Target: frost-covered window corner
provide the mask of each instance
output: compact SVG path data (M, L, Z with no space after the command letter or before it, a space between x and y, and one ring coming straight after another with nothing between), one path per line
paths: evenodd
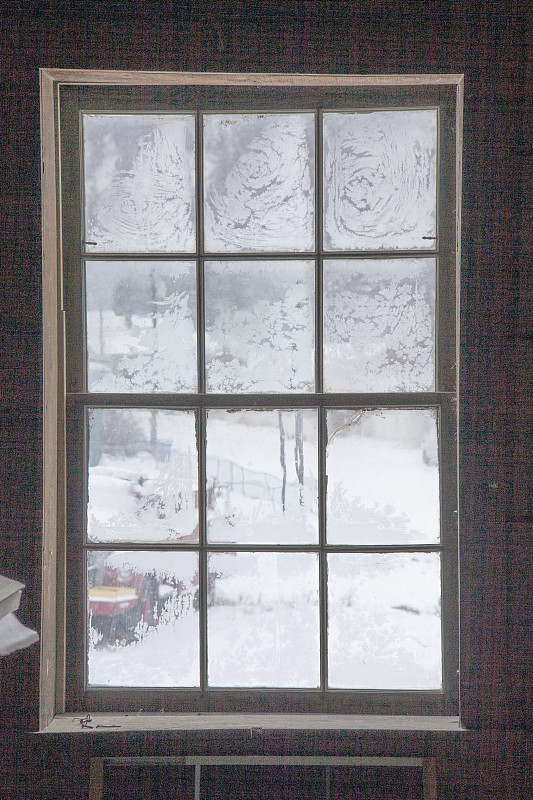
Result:
M65 313L65 441L66 467L57 488L66 505L65 622L58 635L66 639L65 708L143 710L289 710L454 713L457 691L456 282L458 243L460 110L457 80L377 80L370 92L367 79L293 76L218 76L214 88L211 75L169 74L169 88L116 86L111 72L108 86L62 85L60 92L61 256L58 310Z

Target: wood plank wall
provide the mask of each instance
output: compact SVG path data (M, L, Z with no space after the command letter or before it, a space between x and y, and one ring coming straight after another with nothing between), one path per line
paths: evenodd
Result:
M38 67L348 73L465 73L465 104L462 311L462 581L462 698L464 721L478 730L464 734L400 733L266 734L258 741L244 734L198 734L187 739L171 734L37 737L26 732L37 727L39 648L35 647L0 661L0 782L6 798L87 798L89 756L141 753L234 752L370 755L435 755L440 799L532 797L533 649L533 587L531 563L532 395L531 231L532 15L527 2L410 2L283 0L181 1L64 3L14 0L0 3L0 289L0 572L27 583L20 616L31 627L39 627L41 535L41 347L39 125Z

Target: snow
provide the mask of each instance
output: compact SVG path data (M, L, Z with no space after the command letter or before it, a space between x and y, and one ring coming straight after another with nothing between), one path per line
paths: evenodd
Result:
M89 684L107 686L191 687L199 686L199 619L190 599L187 606L180 612L174 611L172 600L168 605L156 628L144 631L142 622L138 625L137 633L140 637L139 641L126 644L112 644L99 648L98 643L90 648L88 657L89 671Z
M440 562L438 554L357 554L329 555L329 653L330 685L335 688L439 689L441 682L440 610ZM215 576L213 604L208 609L209 684L214 687L273 687L314 688L319 682L318 566L316 553L234 553L210 553L209 572ZM340 481L353 503L361 492L357 508L369 508L374 528L355 527L347 529L371 538L372 544L392 530L394 541L435 541L437 536L438 470L422 458L422 442L437 425L431 411L367 412L367 418L335 434L344 419L333 411L328 426L338 474L330 475L330 484ZM194 554L139 552L110 554L111 563L126 563L140 572L155 571L162 586L184 584L184 590L168 598L155 628L137 628L137 641L109 644L90 636L89 673L91 684L113 686L199 686L199 616L193 605L196 567L171 561ZM235 465L245 469L260 463L264 475L279 476L279 432L276 412L240 412L210 411L211 436L208 422L208 459L233 456ZM220 542L245 541L256 510L252 541L262 542L265 529L256 522L274 512L283 517L278 503L267 505L262 497L247 498L236 483L231 490L231 502L246 522L211 535ZM306 410L305 447L316 453L316 412ZM291 453L295 427L286 411L287 453ZM312 480L317 458L306 454L306 480ZM162 430L167 437L173 421L170 414ZM119 489L115 489L115 507L121 503ZM296 541L309 529L300 526ZM281 542L282 525L273 538ZM217 519L217 505L209 513ZM123 502L129 497L122 487Z
M313 410L284 410L281 415L286 456L286 480L283 506L283 471L280 458L280 417L278 411L261 411L249 410L236 413L214 410L209 412L207 426L207 450L208 484L216 487L214 502L208 512L209 538L210 542L267 543L312 543L318 540L318 496L317 412ZM297 418L301 423L300 463L303 467L302 484L298 479L295 460Z
M318 560L315 554L236 553L232 554L211 554L209 569L224 576L217 580L215 606L208 610L209 685L214 686L316 687L319 683Z
M154 542L198 537L197 491L198 485L195 414L187 411L135 409L90 409L89 414L89 472L87 517L89 540L93 542ZM152 430L156 438L154 455L151 438Z
M333 688L380 689L440 689L441 681L439 558L437 554L345 554L329 556L330 587L329 606L329 660L330 684ZM212 555L210 567L220 569L224 561L234 563L217 582L215 605L208 609L209 686L218 687L266 687L315 688L319 680L319 636L316 556L312 554L239 554ZM199 686L198 641L199 616L190 601L178 612L175 600L169 603L155 628L141 632L139 642L92 647L89 652L89 683L112 686Z
M333 554L328 557L329 585L328 609L329 615L329 670L330 686L337 688L382 689L441 689L440 555L423 553L359 554Z
M315 390L315 263L304 256L314 249L314 117L313 113L203 115L205 253L228 253L227 260L202 262L207 392L311 392ZM231 552L232 545L318 545L318 409L210 410L206 425L208 577L207 640L209 686L316 688L320 682L319 559L317 552ZM86 268L86 324L89 392L197 392L196 264L188 254L195 252L194 115L84 115L86 225L89 252L145 252L146 259L88 261ZM199 687L198 553L186 549L199 543L197 413L188 410L125 408L90 408L87 524L89 585L105 585L107 564L121 586L152 587L150 615L138 607L130 622L108 629L89 618L88 671L91 686ZM432 249L435 241L437 111L408 109L401 111L324 114L324 245L329 251ZM440 559L438 553L334 553L327 554L329 686L341 689L439 689L441 684ZM327 544L340 545L439 545L438 417L432 409L339 409L327 411ZM325 259L324 264L324 351L326 391L411 392L435 390L435 258ZM280 262L258 258L235 261L231 255L262 252L294 254ZM173 260L148 261L150 252L182 254ZM173 543L173 551L149 550L155 543ZM122 542L138 547L132 552L119 551ZM118 550L102 551L100 543L110 544Z
M440 532L439 475L437 462L424 463L424 446L429 447L433 453L437 453L437 428L435 412L430 410L388 409L377 411L365 411L340 417L341 412L330 412L328 422L329 442L327 454L328 494L328 542L338 544L393 544L438 543Z

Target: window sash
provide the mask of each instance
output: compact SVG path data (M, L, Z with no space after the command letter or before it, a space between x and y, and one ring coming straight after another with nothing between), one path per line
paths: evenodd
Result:
M82 253L79 246L81 234L64 238L63 265L67 350L67 385L66 404L68 452L66 473L80 475L79 424L84 407L217 408L430 408L438 408L442 435L441 498L443 540L440 545L429 548L443 554L443 653L445 666L443 692L376 692L325 690L207 690L201 698L196 690L125 690L118 688L80 691L79 678L84 654L76 647L67 656L67 674L77 675L68 688L69 708L137 708L141 698L144 708L156 709L161 699L166 706L202 710L214 708L279 708L337 710L372 710L392 707L413 713L420 709L455 711L456 663L456 520L455 435L454 336L436 336L437 352L436 378L439 391L428 393L325 394L321 391L307 394L230 395L208 394L105 394L84 392L83 370L79 368L85 347L78 320L83 316L80 263L84 260L217 260L217 254L185 254ZM319 241L321 198L316 192L316 249L310 253L258 253L241 255L219 254L220 260L295 259L317 259L317 329L322 334L321 264L323 259L435 256L447 267L438 270L438 325L442 331L455 331L456 201L454 87L404 88L375 87L356 91L358 108L381 108L388 97L401 106L422 102L439 105L442 119L441 180L439 202L445 213L439 215L439 250L331 252L322 250ZM61 117L66 126L61 148L64 160L63 198L81 197L76 188L80 180L79 156L72 146L72 126L76 127L77 109L100 110L102 89L93 87L71 88L61 91ZM271 107L272 97L280 94L279 88L248 92L226 86L221 100L217 88L171 88L172 101L181 110L198 109L208 102L211 110L227 112L228 95L244 111ZM121 88L110 92L116 96L112 111L133 106L157 111L168 106L168 100L160 90ZM68 534L76 539L80 532L79 480L68 485L67 506L75 522ZM347 89L310 90L330 109L347 108ZM79 607L83 616L82 586L79 581L72 590L67 612L69 624L79 625ZM63 229L80 232L80 204L63 202ZM302 100L308 89L299 89L280 104L284 109L309 107ZM79 551L69 550L68 571L82 574ZM325 545L320 552L334 552L334 545ZM322 365L322 354L317 351L316 366ZM355 552L366 552L364 546L353 546ZM321 337L315 334L315 342L319 352ZM200 491L205 493L204 481L199 481ZM116 549L128 549L122 542ZM146 549L136 545L129 549Z

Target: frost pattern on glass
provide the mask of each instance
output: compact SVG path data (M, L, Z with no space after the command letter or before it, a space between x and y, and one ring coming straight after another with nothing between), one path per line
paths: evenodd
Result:
M219 553L209 555L209 569L216 576L216 592L214 602L208 609L208 650L209 656L208 681L210 686L227 687L317 687L319 683L318 559L316 554L304 553Z
M88 641L88 681L90 685L113 686L137 686L158 687L199 686L199 630L197 609L198 557L196 553L187 552L175 553L90 551L88 555L87 585Z
M86 263L86 301L88 369L88 392L195 392L197 387L196 334L196 275L194 262L115 262L94 261Z
M340 392L352 392L433 391L435 384L435 286L436 260L431 258L418 259L358 260L328 260L324 262L324 375L325 391Z
M90 542L151 542L175 540L198 541L198 472L194 413L186 411L130 409L89 409L89 449L87 535Z
M324 246L328 250L433 249L436 241L437 110L396 110L370 112L326 113L323 117L324 159Z
M205 265L206 363L207 390L211 392L308 392L314 390L314 264L310 261L267 261L219 262L209 261Z
M330 410L327 415L328 444L326 465L327 477L327 539L329 544L379 545L438 543L440 536L440 514L437 425L436 412L432 410L371 410L358 409L354 410Z
M205 248L207 252L255 252L260 251L307 252L314 249L314 114L279 113L275 114L204 115L204 186Z
M380 554L345 553L328 555L328 630L329 686L333 688L360 689L439 690L442 684L440 597L440 556L435 553L406 553Z
M207 421L207 484L208 506L207 512L208 540L212 542L269 544L316 543L318 536L317 497L318 493L317 416L316 410L284 410L266 411L247 410L235 413L222 410L209 410Z
M193 115L101 115L83 114L85 185L85 236L88 252L195 252L195 124Z

